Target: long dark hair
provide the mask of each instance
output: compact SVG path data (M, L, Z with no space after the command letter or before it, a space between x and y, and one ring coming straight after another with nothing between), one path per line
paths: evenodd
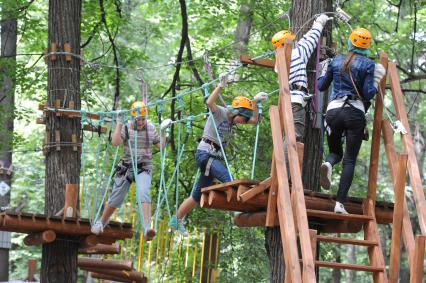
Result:
M353 52L348 52L346 56L346 58L340 70L341 74L348 73L351 71L351 67L353 59L357 56L357 54Z

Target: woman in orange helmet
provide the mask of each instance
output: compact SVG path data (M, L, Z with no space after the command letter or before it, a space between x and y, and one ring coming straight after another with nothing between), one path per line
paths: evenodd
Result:
M255 96L253 100L243 96L234 97L231 106L225 107L216 105L216 101L223 89L227 83L227 75L221 75L219 84L207 99L206 103L212 113L207 120L204 129L203 134L196 151L196 158L197 166L201 169L201 174L196 186L190 197L185 200L180 206L176 215L171 218L169 224L170 227L179 231L184 237L188 234L181 220L194 209L200 201L202 188L210 186L215 178L222 182L228 182L232 180L226 167L221 161L221 146L225 148L233 136L233 126L237 124L257 124L258 120L258 111L255 101L263 100L267 98L266 93L260 93Z
M367 29L359 28L352 31L348 40L348 52L346 56L340 55L331 60L323 61L321 74L318 80L319 91L327 90L333 80L333 89L330 95L326 114L327 134L329 153L325 161L320 167L320 183L323 188L330 189L332 167L343 159L343 167L337 193L336 205L334 211L338 213L348 214L343 205L346 199L353 178L356 161L364 135L364 129L366 125L365 113L368 109L371 100L378 91L378 85L385 73L384 67L380 64L376 64L366 56L370 53L371 34ZM345 136L346 144L346 149L343 153L342 136Z

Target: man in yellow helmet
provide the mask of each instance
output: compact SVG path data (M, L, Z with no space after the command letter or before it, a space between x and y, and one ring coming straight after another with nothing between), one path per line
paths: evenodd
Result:
M136 190L141 201L144 220L144 237L149 242L155 235L155 230L151 229L150 225L151 221L151 205L150 188L153 165L152 164L152 146L154 145L160 149L160 138L154 125L147 120L148 113L147 108L142 101L137 101L132 104L130 114L134 119L123 125L123 118L119 115L115 129L112 135L112 146L118 146L123 143L123 153L117 167L112 191L110 195L102 215L100 219L93 224L91 231L95 234L101 234L115 210L121 206L123 202L131 184L134 180L136 175ZM166 130L171 124L171 119L166 119L161 123L162 147L165 147L166 135ZM134 171L132 158L137 165L137 175Z
M302 142L304 133L306 112L305 107L310 97L308 90L307 72L306 67L309 59L317 46L319 40L323 29L327 21L331 19L326 14L321 14L316 19L313 24L311 29L299 40L294 45L292 50L289 75L289 82L293 115L297 142ZM282 47L287 39L294 40L295 36L286 29L275 34L272 40L272 44L275 49Z
M258 110L255 102L266 99L267 95L263 93L257 94L253 100L243 96L239 96L234 98L231 105L226 108L221 106L216 105L216 101L223 89L227 84L227 75L221 75L219 84L207 99L206 103L212 113L209 117L205 125L202 138L197 148L196 157L197 166L201 169L201 174L196 186L190 197L185 200L180 206L176 215L171 218L169 226L179 231L184 237L188 234L181 220L194 209L200 201L202 188L210 186L215 178L222 182L226 182L231 181L230 175L227 169L221 161L221 146L226 147L233 135L233 126L237 124L257 124L258 120Z

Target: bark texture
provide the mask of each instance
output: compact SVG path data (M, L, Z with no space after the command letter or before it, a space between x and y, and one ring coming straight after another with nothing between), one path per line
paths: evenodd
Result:
M240 5L240 12L238 24L235 31L235 35L237 43L236 43L234 51L235 51L235 58L239 58L239 55L242 54L247 53L247 46L249 41L250 31L252 26L253 16L253 12L254 0L244 0Z
M0 70L0 167L9 168L12 163L13 125L14 113L14 98L16 70L16 55L17 33L17 18L7 12L1 14L2 18L1 31L1 47ZM9 259L9 249L5 247L0 247L0 281L8 281ZM0 207L5 207L9 205L10 199L10 191L4 196L0 196ZM12 174L0 174L0 182L4 182L11 187ZM6 11L11 9L8 1L4 1L1 8ZM10 237L10 233L0 231L0 239L5 239Z
M45 145L48 150L46 157L45 214L53 215L64 206L64 200L65 184L70 183L79 184L80 160L80 151L73 151L73 147L68 143L72 143L72 134L76 135L80 144L80 119L63 117L58 117L54 113L50 113L47 118L46 127L46 133L49 138L49 143ZM81 0L71 0L67 1L57 0L49 0L48 46L55 42L59 51L63 51L64 43L69 42L71 47L71 53L80 54L80 33L81 11ZM42 255L41 282L77 282L77 260L78 242L66 235L58 235L57 241L43 246ZM80 60L73 56L70 62L65 62L65 56L59 54L54 62L51 55L48 61L48 106L53 106L56 99L61 100L61 107L68 107L70 101L74 102L76 109L80 109ZM60 132L60 149L57 149L56 130Z

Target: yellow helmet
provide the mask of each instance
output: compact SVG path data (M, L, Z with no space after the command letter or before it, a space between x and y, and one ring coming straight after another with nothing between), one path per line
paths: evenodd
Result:
M367 49L370 47L371 43L371 38L372 38L371 34L367 29L363 28L358 28L354 30L351 33L349 38L352 44L358 48Z
M137 115L137 107L139 111L139 116L143 116L142 117L147 115L147 111L148 112L144 102L140 101L136 101L132 103L131 108L131 115L132 117L136 117Z
M242 96L238 96L234 98L231 105L233 109L244 108L253 111L254 109L253 101L246 97Z
M290 32L287 30L283 30L278 32L273 36L271 41L274 48L275 49L282 47L286 40L287 39L293 40L295 39L295 35L294 35Z

